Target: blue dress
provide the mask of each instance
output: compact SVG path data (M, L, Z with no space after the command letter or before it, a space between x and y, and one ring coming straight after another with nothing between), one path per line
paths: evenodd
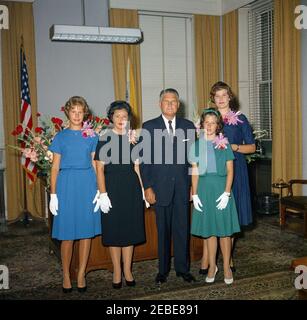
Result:
M94 213L94 205L92 202L97 191L96 175L92 165L92 160L91 153L95 151L98 141L98 137L83 137L80 130L64 129L55 136L49 148L50 151L61 155L60 168L56 184L56 193L59 201L58 210L58 214L53 220L52 237L61 240L71 240L92 238L97 235L101 234L101 218L100 211Z
M248 225L252 223L252 211L250 191L248 172L246 159L244 154L238 152L234 152L235 159L234 164L234 178L232 188L233 193L235 198L239 219L240 225L244 226ZM244 123L237 122L239 123L236 125L224 124L224 134L228 139L230 144L236 144L240 145L245 144L254 144L255 142L253 134L252 129L245 115L241 114L237 117Z

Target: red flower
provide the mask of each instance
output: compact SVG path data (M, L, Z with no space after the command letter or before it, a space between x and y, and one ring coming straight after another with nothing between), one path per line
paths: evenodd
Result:
M65 106L62 106L60 109L60 111L64 112L65 110Z
M36 133L41 134L43 132L43 128L40 127L36 127L35 130Z
M96 116L95 119L96 122L100 122L102 120L100 118Z
M58 124L60 127L62 125L63 121L62 119L56 117L52 117L51 120L54 124Z
M91 116L90 114L88 117L88 120L92 120L93 118L92 114Z
M36 115L38 117L42 116L41 115L41 113L37 112Z
M23 132L23 128L21 124L19 124L12 133L12 135L16 136L22 133Z
M106 118L103 120L104 124L109 125L110 124L110 120L107 118Z

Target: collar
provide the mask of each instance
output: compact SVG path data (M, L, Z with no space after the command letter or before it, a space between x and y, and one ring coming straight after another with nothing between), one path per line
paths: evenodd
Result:
M168 131L169 129L169 121L162 113L162 118L165 124L165 126L167 129ZM176 127L176 116L171 120L172 122L172 126L175 131Z

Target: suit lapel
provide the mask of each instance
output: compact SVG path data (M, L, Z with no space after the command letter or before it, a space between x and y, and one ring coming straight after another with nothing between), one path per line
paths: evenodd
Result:
M163 129L163 130L167 129L165 125L165 123L161 114L157 119L159 124L159 129Z

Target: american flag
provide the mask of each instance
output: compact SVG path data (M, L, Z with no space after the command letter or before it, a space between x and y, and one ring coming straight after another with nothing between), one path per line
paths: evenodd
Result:
M31 103L30 98L30 94L28 82L28 75L25 54L21 46L20 53L20 66L21 70L20 74L21 78L20 77L21 83L21 118L20 118L23 128L27 128L31 130L33 126L32 117ZM29 160L31 159L25 158L22 154L21 159L21 163L26 172L28 178L30 183L32 183L36 180L37 169L34 163Z

